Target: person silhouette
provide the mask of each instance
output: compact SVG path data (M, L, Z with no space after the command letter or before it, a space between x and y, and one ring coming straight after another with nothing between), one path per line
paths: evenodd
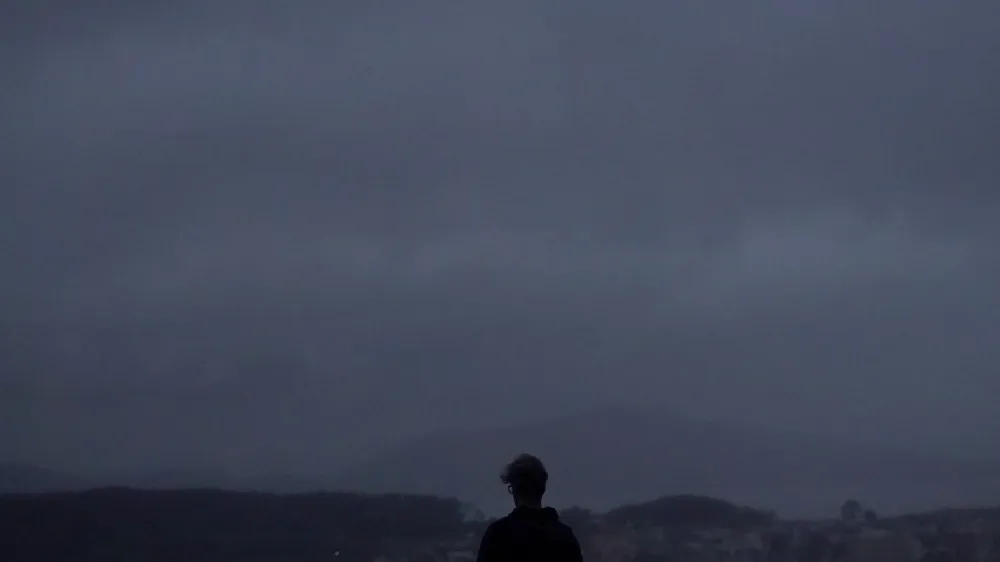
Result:
M510 513L489 525L482 538L476 562L582 562L581 547L572 529L560 520L556 509L542 506L542 499L546 491L548 473L541 460L524 452L504 467L501 478L513 500L515 507Z

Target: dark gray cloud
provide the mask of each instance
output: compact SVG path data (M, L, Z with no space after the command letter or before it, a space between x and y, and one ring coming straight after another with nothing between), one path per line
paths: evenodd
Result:
M1000 212L1000 70L993 59L1000 46L996 2L691 2L618 4L538 0L496 4L242 3L111 2L90 10L71 3L7 2L0 13L3 127L0 144L1 357L9 412L0 452L65 465L267 463L318 470L406 435L436 427L493 423L609 402L650 401L707 415L983 452L1000 422L990 398L1000 392L995 341L1000 318L1000 270L996 250Z

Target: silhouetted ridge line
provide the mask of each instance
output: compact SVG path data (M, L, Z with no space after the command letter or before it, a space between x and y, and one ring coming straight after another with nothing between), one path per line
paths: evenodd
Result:
M624 505L606 512L606 520L618 523L642 522L659 526L675 526L690 525L694 526L743 527L767 525L776 519L775 513L738 505L724 500L705 496L685 494L685 495L666 496L652 501Z

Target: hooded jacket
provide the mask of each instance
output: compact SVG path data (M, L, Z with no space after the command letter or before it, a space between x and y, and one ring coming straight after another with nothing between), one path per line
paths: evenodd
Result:
M487 529L482 539L478 553L477 562L583 562L580 545L571 528L559 520L558 512L550 507L540 508L517 507L509 514L492 523Z

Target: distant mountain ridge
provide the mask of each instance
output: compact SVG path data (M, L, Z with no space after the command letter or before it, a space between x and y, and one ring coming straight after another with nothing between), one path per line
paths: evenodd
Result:
M497 477L502 464L518 453L528 451L542 456L552 475L548 499L556 506L580 505L599 510L667 495L696 494L726 498L747 505L776 509L784 515L808 516L833 512L847 497L857 497L887 513L931 509L945 505L977 505L1000 502L1000 467L996 463L968 461L874 445L849 443L790 432L782 434L718 422L697 421L648 408L610 408L502 428L435 433L388 450L337 474L311 477L297 474L262 474L250 477L235 477L222 472L181 470L82 476L21 463L0 464L0 493L37 493L119 486L151 490L205 488L287 494L340 490L379 493L410 493L462 498L493 514L507 508L509 500Z
M499 429L438 433L388 451L342 473L338 482L345 489L375 492L392 491L456 495L491 510L503 509L509 501L496 478L503 463L522 450L540 455L551 470L550 495L555 505L583 505L599 509L669 494L705 494L800 514L835 507L848 496L861 495L891 511L928 508L934 505L1000 500L997 464L964 460L870 444L850 443L793 432L778 433L719 422L693 420L650 408L610 408Z

